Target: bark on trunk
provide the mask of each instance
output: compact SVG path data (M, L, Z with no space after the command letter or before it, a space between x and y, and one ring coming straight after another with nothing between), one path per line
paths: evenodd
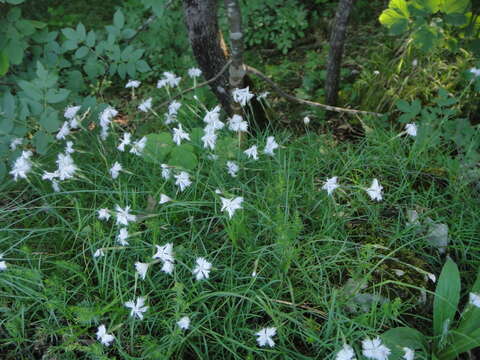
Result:
M334 106L337 104L338 96L338 91L340 79L340 71L348 21L354 0L340 0L337 10L334 25L331 32L330 41L330 47L327 65L327 73L325 86L326 96L326 104Z
M228 58L228 52L218 26L217 15L217 0L183 0L185 19L188 31L189 40L195 57L199 66L207 80L212 78L221 71L227 62ZM229 91L229 77L226 71L219 79L209 84L212 90L227 113L231 116L231 97Z

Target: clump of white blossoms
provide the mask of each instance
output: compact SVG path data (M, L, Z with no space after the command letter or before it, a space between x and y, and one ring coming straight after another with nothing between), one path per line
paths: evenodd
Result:
M202 71L200 69L196 68L190 68L188 71L188 76L191 78L196 78L201 76L202 75Z
M383 188L380 184L378 180L376 178L374 179L373 180L371 186L367 189L366 190L368 194L372 200L381 201L382 199L382 192Z
M118 150L122 152L126 151L125 150L125 146L130 145L131 143L131 133L125 132L127 133L123 133L123 136L120 143L117 147Z
M58 176L59 179L63 181L64 180L73 178L73 177L75 173L78 168L77 167L74 163L73 158L68 154L63 154L59 153L56 162L58 166L57 172Z
M322 187L323 190L326 190L328 195L332 195L335 189L336 189L340 186L338 183L338 177L335 176L326 180L326 181Z
M138 106L138 110L142 111L143 112L148 112L152 107L152 96L144 101Z
M15 182L16 181L20 178L26 179L27 178L27 174L31 171L32 167L32 163L30 159L33 154L31 151L22 151L22 153L15 161L13 165L12 170L8 173L13 176Z
M128 230L125 228L121 228L118 235L117 236L117 241L121 246L125 246L129 245L127 239L129 236Z
M173 141L177 146L181 144L182 140L190 140L190 137L188 133L184 131L181 124L179 124L178 128L173 128Z
M235 162L231 161L227 161L227 171L231 177L236 177L239 170L239 167Z
M248 123L245 121L243 119L240 115L235 114L232 117L229 121L229 130L237 132L246 132L248 129Z
M258 160L258 149L256 145L254 145L244 151L244 154L247 155L248 158L253 158L254 160Z
M115 162L111 168L109 170L110 173L112 178L114 179L118 178L118 177L120 173L123 169L121 164L119 162Z
M13 139L12 139L9 146L11 151L16 150L17 147L23 143L23 138L15 138Z
M196 259L196 266L193 271L193 275L194 274L197 281L203 280L204 279L208 279L211 270L212 264L202 257Z
M175 183L175 185L179 187L181 192L182 192L188 187L192 184L192 183L187 172L183 171L178 174L174 176L176 180Z
M476 307L480 308L480 294L472 293L470 293L469 296L469 303Z
M131 146L130 153L132 153L138 156L140 156L142 153L145 147L147 142L147 138L145 136L140 139L136 141L133 142Z
M177 322L177 326L178 325L180 329L184 330L188 330L190 326L190 322L191 322L189 317L188 316L184 316Z
M353 349L350 345L346 344L344 344L342 349L338 352L335 358L335 360L355 360L355 353Z
M153 255L153 259L158 259L162 261L163 265L161 270L166 273L169 274L173 273L174 265L173 245L172 243L168 243L162 246L156 245L157 252Z
M408 135L413 137L417 136L418 127L417 126L415 123L410 123L405 125L405 130Z
M236 210L241 209L242 207L243 197L238 197L231 199L220 197L220 198L222 202L222 206L221 211L225 211L229 214L229 218L232 218Z
M108 346L113 342L114 338L114 336L110 334L107 333L105 325L103 325L103 324L99 326L96 333L97 338L103 345Z
M138 319L143 319L144 315L142 314L144 313L148 310L148 306L144 306L145 304L145 298L143 297L139 297L134 301L129 301L124 304L126 307L131 309L130 314L130 316L140 318Z
M232 95L234 101L238 103L242 106L246 106L246 105L254 96L254 94L249 91L249 87L245 87L247 88L239 89L237 88L233 90Z
M57 141L58 140L64 140L70 133L70 126L68 121L65 121L56 136Z
M129 221L130 222L135 222L136 220L136 216L132 214L130 214L130 206L126 206L124 210L118 205L117 204L115 208L116 214L116 224L119 225L123 225L128 226Z
M66 108L64 113L64 117L69 120L73 120L77 115L78 111L80 110L81 106L70 106Z
M136 262L134 265L135 265L135 268L141 279L144 280L146 276L147 271L149 266L149 263Z
M97 210L98 219L100 220L104 220L108 221L109 220L111 216L108 209L104 208Z
M407 347L403 347L404 354L403 357L404 360L414 360L415 356L415 352L414 350Z
M125 88L138 88L140 86L141 82L137 80L129 80L125 86Z
M163 78L158 81L157 84L157 88L162 88L166 86L173 87L174 87L178 86L181 80L181 77L177 77L174 73L170 72L164 72L163 74Z
M104 140L107 138L108 134L109 127L112 119L116 116L118 115L118 111L109 105L108 107L103 110L99 115L101 131L101 139Z
M0 254L0 271L3 271L7 269L7 265L6 261L3 260L3 254Z
M266 346L273 347L275 346L275 342L272 338L276 335L276 328L274 327L267 327L269 328L264 328L259 331L255 334L257 337L257 343L262 347Z
M362 341L362 354L369 359L378 360L387 360L390 354L391 354L391 350L387 347L383 345L381 339L378 337L372 340L368 338Z
M276 142L273 136L269 136L268 138L267 136L267 141L264 150L264 154L271 155L269 156L274 156L274 150L278 148L280 146Z

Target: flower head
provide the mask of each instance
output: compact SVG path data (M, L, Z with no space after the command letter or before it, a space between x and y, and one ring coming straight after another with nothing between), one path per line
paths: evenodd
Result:
M141 155L145 147L147 142L147 138L145 136L141 138L141 139L134 142L133 142L132 146L129 152L139 156L140 155Z
M179 85L181 78L182 77L177 77L174 73L170 72L164 72L163 74L163 78L159 80L157 84L157 88L161 88L166 86L175 87Z
M168 243L162 246L156 245L157 252L153 255L154 260L155 259L159 259L163 262L169 262L173 263L174 261L173 248L173 243Z
M28 173L31 171L32 165L30 158L32 156L32 152L30 151L23 151L21 155L14 162L12 170L9 173L14 177L14 181L17 181L18 177L26 179Z
M147 271L149 266L149 263L135 262L135 268L141 279L144 280L146 276Z
M64 116L66 119L71 120L75 118L77 114L81 107L82 106L70 106L65 109Z
M480 294L472 293L470 293L469 296L469 303L476 307L480 308Z
M65 151L66 154L71 154L75 152L75 150L73 148L73 142L71 141L67 141Z
M59 153L56 162L58 166L58 171L57 169L59 179L62 180L69 179L73 178L74 174L78 168L77 167L74 163L72 157L68 154L63 154Z
M126 206L124 210L118 205L117 204L115 208L116 214L116 223L117 225L121 225L128 226L129 221L130 222L135 222L136 220L136 216L131 214L130 213L130 206Z
M127 133L123 133L123 136L121 142L117 147L118 150L122 152L125 151L125 146L131 144L131 133L125 132Z
M103 250L104 249L98 249L94 252L93 256L94 258L103 257L105 254Z
M335 358L335 360L355 360L355 353L353 349L350 345L346 344L344 344L342 349L338 352Z
M202 71L200 69L196 68L190 68L188 71L188 73L189 77L193 78L200 77L202 73Z
M211 270L212 264L202 257L196 259L196 264L197 264L193 271L193 273L195 276L197 281L199 281L203 279L207 279L209 278L209 274Z
M191 322L189 317L187 316L183 316L177 323L177 324L180 328L180 329L184 330L188 330L190 326L190 322Z
M177 144L178 145L180 145L182 140L190 140L190 137L188 133L184 131L181 124L179 124L178 128L174 128L173 131L173 142Z
M245 121L243 119L240 115L235 114L229 121L229 130L237 132L246 132L248 129L248 123Z
M273 136L268 136L267 139L266 145L264 151L265 154L272 156L274 156L274 150L278 148L279 146L276 142Z
M129 244L127 240L126 240L129 236L128 230L125 228L121 228L118 235L117 236L117 242L122 246L126 246Z
M142 102L138 107L139 110L143 112L147 112L151 109L152 105L152 98L150 97Z
M239 167L235 162L231 161L227 161L227 171L231 177L236 177L239 170Z
M326 190L328 195L332 195L332 194L336 188L337 189L340 186L337 181L338 181L338 177L335 176L327 180L322 187L323 190Z
M220 197L222 202L222 206L221 211L225 211L229 214L229 218L232 218L236 210L241 209L242 207L243 197L238 197L231 199Z
M21 145L23 142L23 138L15 138L11 140L10 145L10 149L13 150L11 151L16 150L17 146Z
M66 138L70 133L70 126L68 121L65 121L56 136L57 141L58 140L62 140Z
M244 154L246 154L248 158L253 158L254 160L258 160L258 150L256 145L251 146L251 147L244 151Z
M472 68L468 71L471 73L476 77L479 77L480 75L480 69L474 68Z
M405 130L407 134L413 137L417 136L418 127L417 126L415 123L410 123L405 125Z
M264 328L259 331L255 334L257 337L257 342L259 346L263 347L268 345L270 347L274 347L275 343L272 338L272 337L276 335L276 328L274 327L270 327L268 328Z
M389 348L382 344L382 340L378 337L372 340L368 338L362 341L362 354L366 357L370 359L377 360L387 360L391 352Z
M111 216L108 209L104 208L101 209L97 211L99 221L100 220L104 220L108 221L109 220Z
M203 135L201 139L203 143L205 149L209 148L212 150L214 150L216 144L217 136L214 131L211 131L210 128L205 128L205 132L204 137Z
M111 167L109 171L110 173L112 178L114 179L118 178L120 172L123 169L121 164L117 162L116 161L112 167Z
M139 297L134 301L129 301L125 303L126 307L131 309L130 316L134 317L138 317L139 319L143 319L143 313L144 313L148 310L148 306L144 306L145 302L145 298L143 297Z
M168 196L165 194L161 194L160 197L159 204L164 204L171 201L173 200Z
M3 271L7 269L7 265L6 261L3 260L3 254L0 253L0 271Z
M129 80L125 86L125 88L138 88L140 86L141 82L137 80Z
M306 116L303 118L303 122L305 125L309 125L311 120L310 119L308 116Z
M174 176L176 180L175 183L180 189L181 193L182 192L188 187L192 184L192 183L189 178L189 174L187 172L183 171L176 175Z
M169 104L168 109L168 114L171 115L176 115L181 106L181 103L175 100L174 100Z
M171 171L168 165L166 164L161 164L162 172L162 178L166 179L167 180L169 179L171 175Z
M247 88L240 89L236 89L232 91L233 100L238 103L242 106L245 106L254 96L254 94L249 91L249 87L245 87Z
M415 351L412 349L407 347L403 347L404 354L403 357L404 360L414 360L415 355Z
M383 187L380 185L378 180L376 179L374 179L371 184L370 188L366 189L366 190L368 194L372 200L381 201L382 199L382 193Z
M107 333L105 325L103 325L103 324L99 326L96 333L97 338L103 345L108 346L109 346L114 339L114 336L110 334Z

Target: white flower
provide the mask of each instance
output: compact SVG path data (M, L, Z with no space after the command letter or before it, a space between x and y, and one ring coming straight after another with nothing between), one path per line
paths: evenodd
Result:
M235 177L237 176L237 172L239 171L239 167L235 162L231 161L227 161L227 170L230 176Z
M135 267L137 272L142 280L144 280L146 276L147 271L149 266L149 263L135 262Z
M472 293L470 293L469 296L469 303L475 306L480 308L480 294Z
M10 149L13 150L11 151L16 150L17 146L21 145L23 142L23 138L14 138L10 143Z
M162 177L167 180L171 177L171 171L167 164L161 164L162 172Z
M407 347L403 347L404 352L403 359L406 360L414 360L415 355L415 351L414 350Z
M74 118L69 121L70 130L71 129L76 129L80 127L79 119L78 118Z
M114 336L110 334L107 334L105 324L104 326L103 324L98 327L96 335L98 340L104 345L107 346L109 346L114 339Z
M427 278L430 279L434 284L436 281L436 277L435 275L431 273L427 273Z
M140 86L141 82L137 80L129 80L125 86L125 88L138 88Z
M303 123L306 125L308 125L310 122L311 121L309 117L307 116L306 115L303 119Z
M256 97L259 99L265 99L269 94L270 93L266 91L261 93Z
M109 171L113 179L119 178L118 177L120 172L123 169L121 164L117 162L116 161L112 167L111 167Z
M209 148L212 150L214 150L216 144L217 136L214 131L209 130L207 131L206 129L204 137L203 135L201 139L203 141L203 145L205 149Z
M188 133L184 131L181 124L179 124L178 128L173 128L173 142L177 144L178 145L180 145L182 140L190 140L190 137Z
M121 228L118 235L117 236L117 241L120 245L125 246L126 246L129 244L127 240L126 240L129 236L128 230L125 228Z
M337 181L338 179L339 178L335 176L327 180L322 187L323 190L326 190L328 195L332 195L332 194L336 188L337 189L340 186Z
M407 134L413 137L417 136L418 127L417 126L415 123L410 123L405 125L405 130Z
M130 150L130 153L132 153L136 155L141 155L145 147L147 142L147 138L145 136L141 138L141 139L134 142L133 142L132 146Z
M335 358L335 360L355 360L355 353L353 349L350 345L346 344L344 344L342 349L338 352Z
M163 78L157 82L157 88L161 88L166 86L167 85L171 87L175 87L178 86L181 79L181 77L176 77L175 73L169 72L164 72L163 74Z
M143 319L143 313L147 312L148 306L144 306L145 302L145 298L143 297L138 297L135 302L133 301L129 301L125 303L126 307L131 309L130 316L134 317L138 317L139 319Z
M193 78L200 77L202 73L202 71L200 69L196 68L190 68L188 71L188 73L189 77Z
M150 97L141 103L138 107L139 110L143 112L147 112L151 109L152 105L152 98Z
M177 114L180 107L181 107L181 103L175 100L171 102L168 107L168 114L171 115L175 115Z
M366 357L370 359L379 360L387 360L391 352L389 348L382 344L382 340L378 337L372 340L368 338L362 341L362 347L363 349L362 354Z
M5 271L7 269L7 265L6 261L3 260L3 254L0 254L0 271Z
M65 153L67 154L71 154L75 152L75 150L73 148L73 142L71 141L67 141L66 146Z
M192 183L189 178L189 174L187 172L183 171L179 174L174 176L176 180L175 185L179 186L181 191L183 192L186 188L190 186Z
M27 173L31 171L32 165L30 158L32 156L32 152L30 151L23 151L21 155L14 162L12 170L9 173L14 177L14 181L17 181L18 177L26 179L27 175Z
M196 259L196 264L197 264L193 271L193 273L195 276L197 281L199 281L203 279L207 279L209 278L209 274L211 270L212 264L202 257Z
M221 197L222 205L221 211L225 211L229 214L229 218L232 218L236 210L241 209L242 207L243 197L237 197L232 199L228 199Z
M56 162L58 166L58 175L59 179L63 181L63 180L73 178L74 174L78 168L77 167L74 163L72 157L68 154L63 154L59 153Z
M219 120L221 107L218 104L216 107L209 111L208 110L206 114L204 117L203 121L208 124L216 121Z
M81 107L82 106L70 106L65 109L64 116L65 118L70 120L74 119Z
M118 115L118 111L109 105L108 107L103 110L100 114L99 116L100 120L100 126L102 130L101 132L101 136L102 140L106 139L108 135L108 128L111 122L112 118L113 118Z
M416 59L415 58L412 62L412 66L415 67L418 65L418 60Z
M471 68L469 71L476 77L479 77L480 75L480 69L475 68Z
M249 88L250 87L247 87L243 89L234 89L232 93L233 99L234 101L238 103L242 106L245 106L254 96L254 94L250 93Z
M379 183L377 179L373 179L371 186L367 189L366 190L368 194L372 200L381 201L382 199L382 192L383 188Z
M183 316L177 323L177 324L180 328L180 329L184 330L188 330L190 326L190 318L187 316Z
M251 146L251 147L244 151L244 154L246 154L248 158L253 158L254 160L258 160L258 150L256 145Z
M104 249L98 249L94 252L93 256L94 258L103 257L105 254L103 250Z
M108 221L109 220L111 216L108 209L104 208L101 209L97 211L99 221L100 220L104 220Z
M53 181L52 179L52 187L55 192L59 192L60 190L59 182L58 181L54 179Z
M56 136L56 139L61 140L65 139L70 133L70 129L69 122L67 121L65 121L59 131Z
M177 114L175 114L165 113L165 118L166 116L165 123L166 124L168 125L177 121Z
M381 73L377 70L376 70L372 72L374 73L372 74L376 75L379 75Z
M123 133L123 137L120 144L117 147L118 150L122 152L125 151L125 146L131 144L131 133L130 133L126 132L128 133Z
M229 121L229 130L237 132L246 132L248 129L248 123L245 121L243 119L240 115L235 114Z
M174 268L174 264L175 263L166 261L167 262L163 262L163 265L161 269L164 272L168 274L172 274Z
M159 204L164 204L171 201L172 199L168 196L167 195L162 193L160 196Z
M272 338L272 337L276 335L276 328L274 327L270 327L268 328L264 328L259 331L255 334L257 337L257 341L259 345L259 346L263 347L267 345L270 347L274 347L275 343Z
M162 246L156 245L157 252L153 255L154 260L155 259L159 259L164 262L169 262L173 263L174 261L173 248L173 243L168 243Z
M264 151L265 154L273 156L274 154L274 150L278 148L279 146L276 142L273 136L268 136L267 139L266 145Z
M115 209L116 213L116 224L119 225L123 225L128 226L129 221L130 222L135 222L136 220L136 216L131 214L130 213L130 206L126 206L124 210L118 205L116 205Z
M219 156L218 158L218 155L214 154L209 154L207 157L208 159L213 161L218 160Z

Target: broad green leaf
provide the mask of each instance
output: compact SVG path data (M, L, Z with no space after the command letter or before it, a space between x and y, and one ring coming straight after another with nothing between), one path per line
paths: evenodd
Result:
M70 91L66 89L49 89L46 94L46 99L48 103L52 104L59 103L67 99L67 98L70 93Z
M120 63L118 66L117 73L118 71L119 76L123 79L125 79L126 75L126 64L124 63Z
M11 91L5 91L3 98L2 105L4 115L7 119L12 120L15 116L16 103L15 100L14 96L9 92Z
M424 52L428 52L438 44L439 38L439 34L434 28L427 25L424 25L419 28L412 36L416 46Z
M433 325L434 335L438 344L445 340L448 333L452 325L453 320L457 311L460 295L460 277L457 265L448 257L440 275L438 280L438 284L435 293L433 308Z
M125 39L131 39L136 33L136 31L132 29L128 28L122 31L122 37Z
M438 360L454 360L459 359L459 355L475 348L480 347L480 329L477 324L477 327L470 332L462 332L452 331L452 335L449 339L449 344L447 348L443 351L438 354Z
M391 0L389 4L389 8L394 10L398 12L400 14L407 18L409 17L409 12L407 2L404 0Z
M66 40L63 44L63 48L68 51L70 51L76 49L78 46L78 44L76 40Z
M467 11L470 7L470 0L441 0L440 3L440 11L441 11L447 14L454 14L452 13L463 14L467 12Z
M14 127L14 123L12 119L2 118L0 118L0 136L7 135L9 135L13 129Z
M140 60L136 62L136 67L137 71L138 71L142 73L146 72L151 70L151 69L147 62L143 60Z
M88 47L93 47L95 44L96 39L96 35L94 31L92 30L90 31L89 31L85 42Z
M468 24L468 19L466 15L465 14L457 13L453 13L451 14L447 14L444 18L446 23L452 25L460 27L464 26Z
M412 328L406 327L398 327L389 330L382 334L381 336L385 341L396 345L402 347L408 347L412 349L421 349L426 348L427 342L425 336L417 330Z
M36 74L39 79L43 82L45 81L48 75L48 72L40 61L37 61L37 65Z
M80 22L77 26L76 31L77 40L80 42L81 42L85 41L86 35L86 31L85 26L81 23Z
M467 303L465 311L462 313L460 322L458 327L456 330L459 334L458 336L453 334L453 338L466 337L461 335L460 334L470 334L475 330L480 328L480 308L473 305L474 304ZM480 269L477 273L477 278L475 282L470 291L470 292L475 294L480 295Z
M54 137L50 134L43 131L38 131L33 138L33 143L35 147L37 152L42 155L45 155L47 152L49 144L50 144L54 141Z
M439 11L442 0L413 0L409 5L416 9L421 10L428 14L433 14Z
M69 40L71 40L77 42L78 40L77 32L74 29L70 28L65 28L61 30L61 31L65 37Z
M193 147L188 144L183 144L179 146L176 146L172 149L168 163L169 165L181 167L185 169L192 170L197 166L198 162L197 158L193 151Z
M408 19L403 16L396 11L392 9L387 9L382 12L379 18L380 23L389 29L391 35L398 35L404 33L408 28Z
M0 183L3 183L3 181L7 173L7 169L6 165L4 161L0 161Z
M86 86L81 72L77 70L73 70L73 71L67 73L67 82L66 87L72 90L73 91L79 92L83 90L85 90Z
M76 59L80 59L86 56L89 52L89 48L85 46L81 46L81 47L77 49L74 55Z
M174 145L171 134L165 132L158 134L149 134L146 136L147 140L146 145L142 153L142 157L147 161L157 163L161 163L165 161L166 157L172 149Z
M0 77L4 75L8 72L9 66L9 60L6 54L2 51L0 51Z
M40 101L44 98L43 97L41 90L37 88L31 83L24 80L20 80L19 82L18 80L18 84L22 90L26 93L26 95L36 101Z
M115 12L113 22L114 20L114 26L118 29L124 28L123 27L125 23L125 19L123 14L121 10L120 9Z
M39 122L46 131L50 133L58 131L58 130L60 126L60 122L58 118L58 112L56 111L48 110L44 112L43 112L40 117Z

